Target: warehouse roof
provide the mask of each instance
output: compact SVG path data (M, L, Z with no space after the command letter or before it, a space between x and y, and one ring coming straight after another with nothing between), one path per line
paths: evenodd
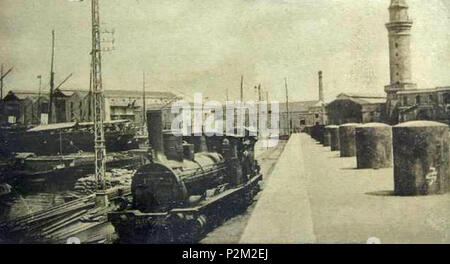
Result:
M320 102L317 100L313 100L315 101L303 101L289 102L289 112L308 112L310 108L315 106ZM284 112L286 109L286 103L280 103L279 106L279 110L280 112Z
M107 97L113 97L132 98L142 98L142 91L134 90L105 90L104 92L104 96ZM170 98L177 97L177 95L176 95L171 92L166 92L150 91L146 91L146 97L161 98Z
M107 98L127 98L142 99L142 91L134 90L105 90L103 95ZM28 97L33 98L38 96L39 92L36 90L11 90L5 95L4 99L8 99L19 100L23 100ZM146 98L166 99L171 98L180 97L170 92L146 91ZM80 94L81 97L88 95L89 91L81 89L56 89L54 93L59 93L60 95L69 97L76 93ZM41 95L44 96L48 95L47 89L41 91Z
M38 92L32 91L25 91L10 90L5 96L3 99L7 101L8 100L23 100L29 98L38 97Z
M337 96L337 99L333 101L333 102L341 100L350 100L354 102L362 105L369 104L379 104L386 103L386 96L374 94L360 94L346 93L342 93Z
M450 91L450 87L438 87L434 88L430 88L414 89L410 89L402 91L397 92L397 94L401 95L404 94L412 94L427 93L445 91Z

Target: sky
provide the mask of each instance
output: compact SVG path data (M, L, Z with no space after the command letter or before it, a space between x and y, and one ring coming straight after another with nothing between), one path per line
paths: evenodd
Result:
M103 75L104 89L116 89L133 90L142 89L142 72L146 71L147 91L172 91L192 99L194 92L202 92L205 98L224 101L228 90L230 101L239 99L240 75L244 76L244 100L257 99L254 86L260 83L264 92L269 91L269 100L285 100L284 78L287 78L290 100L316 100L318 96L317 71L323 70L326 100L330 100L342 92L384 94L384 86L389 84L388 36L385 24L388 20L388 8L390 0L172 0L100 0L100 15L103 28L114 29L114 50L103 54ZM38 90L38 75L42 75L43 89L49 89L50 56L51 52L51 30L55 29L56 39L55 79L57 84L72 72L73 76L62 87L68 89L88 89L91 39L90 1L74 2L67 0L0 0L0 61L6 68L14 66L14 70L5 80L5 90ZM408 0L410 17L414 20L411 43L413 80L422 88L450 85L449 63L450 57L450 0Z

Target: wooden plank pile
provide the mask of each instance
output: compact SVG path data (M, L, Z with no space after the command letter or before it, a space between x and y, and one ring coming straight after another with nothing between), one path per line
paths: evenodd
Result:
M94 227L103 224L107 222L107 213L115 209L114 202L111 206L104 208L95 206L95 194L91 194L56 206L20 217L7 222L0 223L0 242L7 243L64 243L70 237ZM108 196L111 202L120 197L130 195L131 191L130 185L112 188L108 190ZM100 237L98 241L102 240Z
M45 242L52 233L61 229L80 219L84 213L95 206L95 195L91 195L69 202L54 206L48 209L43 210L20 217L8 222L2 223L0 225L0 234L2 240L18 242L35 242L40 241Z

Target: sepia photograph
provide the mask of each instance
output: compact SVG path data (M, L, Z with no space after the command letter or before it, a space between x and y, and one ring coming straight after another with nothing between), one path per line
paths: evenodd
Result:
M445 0L10 0L0 0L0 244L122 244L183 245L173 253L183 261L256 260L263 262L274 261L272 249L264 245L357 244L450 244L450 236L450 1ZM229 245L221 250L213 245Z

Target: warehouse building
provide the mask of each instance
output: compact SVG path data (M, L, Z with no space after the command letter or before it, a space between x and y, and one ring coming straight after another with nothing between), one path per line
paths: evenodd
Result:
M386 96L378 95L368 95L360 94L340 93L335 100L326 105L326 111L329 124L339 125L347 123L359 123L382 122L386 119L385 115L386 111Z

